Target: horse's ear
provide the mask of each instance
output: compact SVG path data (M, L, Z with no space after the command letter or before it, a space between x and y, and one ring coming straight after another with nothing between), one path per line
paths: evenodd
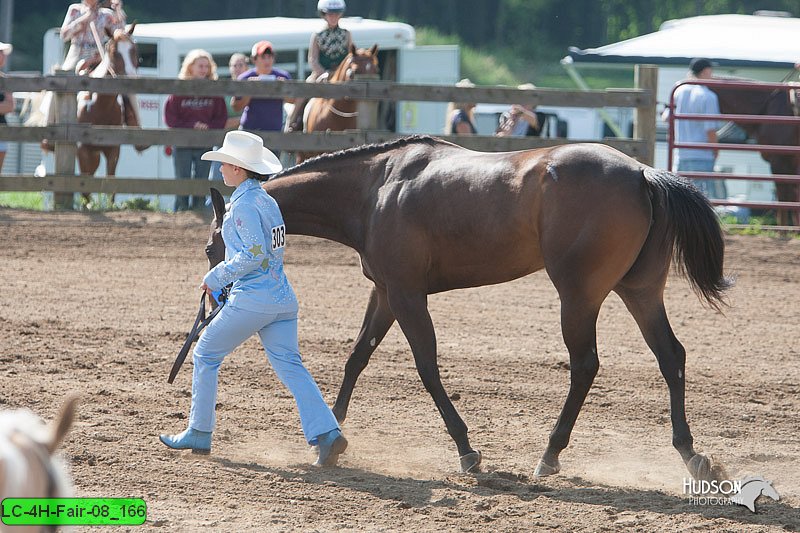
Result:
M221 193L214 187L210 188L211 196L212 203L214 211L214 221L217 228L221 228L223 219L226 210L225 207L225 202L223 197Z
M53 423L51 427L51 436L50 441L46 443L48 451L51 455L54 453L67 434L74 420L79 399L77 395L72 395L67 398L62 406L57 419Z
M349 50L349 53L353 55L357 55L356 54L357 49L354 43L351 43Z
M378 49L378 45L376 42L370 49L370 55L376 55Z
M129 26L126 33L130 36L131 35L132 35L137 24L137 22L135 19Z

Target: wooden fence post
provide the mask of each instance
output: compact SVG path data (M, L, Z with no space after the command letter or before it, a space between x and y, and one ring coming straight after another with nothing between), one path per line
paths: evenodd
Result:
M658 84L658 68L654 65L635 65L635 88L649 91L652 95L652 104L635 108L634 117L634 138L644 141L645 154L637 158L640 162L652 166L655 158L656 124L656 103Z
M73 93L66 93L56 92L55 97L55 124L68 127L77 123L77 95ZM60 175L75 175L77 145L74 143L57 140L55 144L55 174ZM54 209L73 210L74 193L54 192ZM57 71L56 76L74 76L73 72L63 71Z

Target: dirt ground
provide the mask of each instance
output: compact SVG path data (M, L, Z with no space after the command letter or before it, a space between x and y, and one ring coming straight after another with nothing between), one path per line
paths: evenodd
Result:
M726 266L739 279L724 315L703 308L683 278L670 278L666 298L673 328L687 349L687 410L697 449L714 455L736 480L749 473L771 479L782 500L759 498L757 515L740 506L692 505L681 491L687 473L671 443L667 390L653 357L619 298L610 295L597 323L601 368L562 460L561 474L539 480L532 475L568 389L567 354L560 335L558 297L544 272L504 285L432 295L429 306L436 326L443 381L470 430L471 443L484 454L483 473L460 475L457 452L433 403L418 378L408 346L395 324L356 387L344 430L351 444L335 469L312 469L313 452L304 442L292 398L274 376L255 337L229 356L222 368L214 449L209 459L169 450L157 441L159 432L178 432L186 426L190 399L191 361L170 386L165 378L196 313L199 280L205 271L206 220L201 214L110 213L106 214L44 213L0 209L0 275L4 296L0 316L0 408L28 407L51 420L64 396L73 390L83 396L78 419L63 448L80 497L144 497L148 506L148 523L130 531L463 531L608 530L800 531L800 334L800 240L728 236ZM338 390L346 357L360 325L369 289L354 252L333 242L292 236L287 249L287 271L301 302L300 338L304 360L331 404Z

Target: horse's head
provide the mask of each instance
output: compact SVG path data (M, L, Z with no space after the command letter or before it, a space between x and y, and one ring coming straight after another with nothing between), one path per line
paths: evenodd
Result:
M105 48L108 59L114 71L117 75L138 76L139 59L138 52L135 42L132 37L136 25L135 21L127 30L119 29L113 31L107 30L109 38Z
M209 270L224 260L225 252L225 247L222 235L222 228L223 218L226 211L225 201L221 193L217 189L212 187L211 190L211 197L214 214L211 224L209 238L205 250L209 263Z
M377 55L378 45L374 44L370 49L356 49L355 45L351 44L350 52L337 69L330 81L337 81L342 82L357 79L377 79L379 76L379 67Z
M68 497L71 492L71 482L59 459L53 456L69 430L75 417L77 398L72 396L63 405L58 419L48 428L38 416L27 410L5 411L0 413L0 497L41 497L45 498Z

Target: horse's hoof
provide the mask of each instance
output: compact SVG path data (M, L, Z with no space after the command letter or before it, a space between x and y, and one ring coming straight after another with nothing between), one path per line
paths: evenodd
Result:
M695 454L686 464L688 470L691 476L696 480L701 481L703 480L712 481L711 471L712 472L711 462L709 458L701 454Z
M560 462L556 458L554 466L547 463L542 459L538 464L535 470L534 475L537 477L545 477L551 475L557 474L560 470Z
M475 451L464 455L460 457L460 461L461 469L463 473L474 473L480 471L480 465L482 460L482 456L480 451Z

